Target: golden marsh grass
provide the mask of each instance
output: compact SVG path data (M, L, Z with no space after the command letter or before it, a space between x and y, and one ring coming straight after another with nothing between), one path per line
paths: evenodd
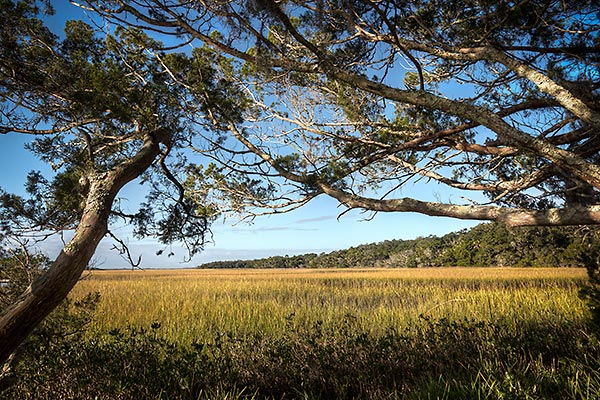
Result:
M428 268L424 269L314 269L284 270L166 270L130 271L91 271L75 288L74 297L97 291L101 294L101 303L92 324L92 330L102 332L131 325L147 327L155 321L161 324L160 332L169 339L184 343L209 340L219 334L229 332L238 335L268 334L277 335L296 327L309 327L317 323L334 331L344 319L351 318L356 328L377 335L391 329L404 329L419 325L421 315L434 319L503 321L509 329L517 330L520 324L528 322L569 321L576 324L583 321L587 311L584 302L578 298L579 287L586 279L586 270L573 268Z

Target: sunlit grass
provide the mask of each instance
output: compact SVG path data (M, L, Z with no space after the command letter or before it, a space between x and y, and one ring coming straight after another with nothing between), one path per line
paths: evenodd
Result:
M335 330L349 315L358 330L378 335L391 329L402 330L418 324L422 316L433 319L501 321L507 329L516 330L525 322L569 321L575 324L582 323L587 311L584 303L578 296L579 285L587 279L585 269L560 268L433 268L427 269L250 270L168 270L146 271L93 271L77 285L74 296L97 290L101 295L101 302L91 327L92 331L103 332L128 326L148 326L155 322L161 323L160 333L169 339L184 343L210 340L220 333L226 332L242 336L260 334L279 336L286 330L311 327L318 321L325 328Z

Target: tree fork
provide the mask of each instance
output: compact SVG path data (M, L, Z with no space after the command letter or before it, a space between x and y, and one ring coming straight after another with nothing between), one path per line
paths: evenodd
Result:
M0 365L5 364L11 355L43 319L48 315L64 300L75 285L91 259L99 243L108 231L108 222L113 202L122 187L136 178L148 168L160 153L159 143L169 143L171 133L163 128L146 134L144 143L136 155L107 172L94 174L90 178L90 186L84 210L74 236L64 247L48 271L33 282L20 297L17 301L0 314Z

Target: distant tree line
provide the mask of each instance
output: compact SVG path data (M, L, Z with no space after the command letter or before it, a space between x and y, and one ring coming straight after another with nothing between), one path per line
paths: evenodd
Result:
M387 240L379 243L367 244L327 253L316 254L312 253L293 256L276 256L253 260L217 261L204 264L198 268L328 268L375 267L408 267L471 266L517 266L522 267L557 266L584 267L591 261L596 261L600 255L600 227L540 227L512 228L496 223L484 223L471 229L447 234L441 237L434 236L422 237L412 240Z

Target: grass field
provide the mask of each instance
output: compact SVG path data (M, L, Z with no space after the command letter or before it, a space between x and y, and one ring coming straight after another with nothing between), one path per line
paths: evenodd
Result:
M378 335L391 328L400 329L415 325L421 316L436 319L462 320L466 318L491 322L501 321L510 329L517 329L522 322L567 321L574 323L582 321L586 312L585 304L578 297L578 286L587 279L585 269L563 268L431 268L426 269L252 270L160 270L138 271L94 271L78 284L74 296L97 290L101 296L100 306L92 325L93 330L104 331L129 325L148 326L154 322L160 322L162 335L179 342L202 341L215 337L217 332L229 332L241 335L251 335L257 332L279 335L286 329L312 326L316 321L333 330L345 318L351 315L357 329Z
M585 269L547 268L436 268L414 269L99 271L89 272L71 295L75 300L90 292L100 292L100 302L86 331L50 339L42 333L20 365L21 380L12 388L11 399L338 399L600 399L600 343L595 326L590 323L588 308L579 296L580 287L587 281Z

